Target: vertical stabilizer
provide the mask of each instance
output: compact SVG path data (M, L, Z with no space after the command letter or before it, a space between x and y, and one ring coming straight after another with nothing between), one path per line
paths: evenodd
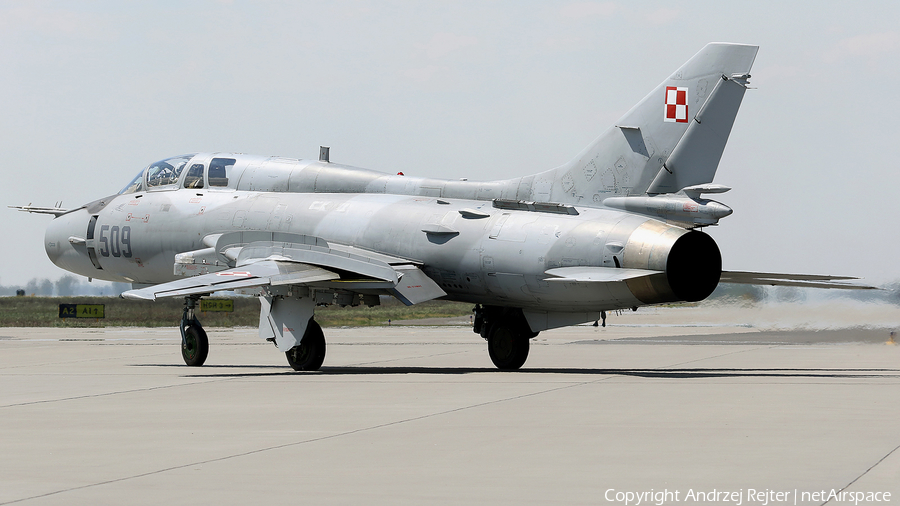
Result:
M742 99L749 72L757 53L758 46L711 42L636 105L573 160L561 167L533 176L530 200L592 205L597 205L609 197L677 192L687 186L711 182Z

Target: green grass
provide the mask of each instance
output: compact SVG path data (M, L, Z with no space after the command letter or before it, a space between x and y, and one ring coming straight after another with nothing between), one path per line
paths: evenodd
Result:
M152 327L167 327L178 326L182 315L183 298L162 299L155 301L138 301L109 297L0 297L0 327L116 327L123 326ZM350 326L370 326L385 325L388 321L461 316L471 314L473 304L441 301L431 301L408 307L392 299L383 299L382 305L369 308L363 306L353 307L328 306L316 308L316 319L323 327ZM252 297L234 297L234 313L196 313L204 327L232 327L239 326L256 327L259 322L259 301ZM105 304L105 319L93 319L59 318L58 305L63 304Z
M316 308L315 320L325 327L348 326L370 326L385 325L388 321L407 320L430 318L441 318L462 316L472 314L473 304L469 303L442 301L429 301L410 306L406 306L393 298L386 301L382 300L382 305L368 308L362 306L354 308L347 307L343 308L334 305Z

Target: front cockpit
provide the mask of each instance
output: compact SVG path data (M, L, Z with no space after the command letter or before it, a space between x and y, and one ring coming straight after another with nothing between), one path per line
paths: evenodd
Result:
M113 281L139 282L164 280L171 276L171 262L153 262L153 269L148 268L148 260L161 252L173 255L178 249L165 249L173 234L158 234L148 223L156 224L170 213L171 202L176 202L176 212L184 212L203 195L195 190L222 191L236 190L245 169L263 158L216 153L201 153L181 155L160 160L145 167L117 194L57 215L48 227L45 236L45 249L51 261L62 268L88 277ZM188 198L160 195L161 199L147 198L150 194L175 191L180 189L188 190ZM170 201L167 197L177 198Z
M235 170L237 159L229 157L199 154L189 154L168 158L151 164L140 171L118 194L122 195L145 191L172 190L181 188L198 189L206 188L217 189L234 188L239 178Z

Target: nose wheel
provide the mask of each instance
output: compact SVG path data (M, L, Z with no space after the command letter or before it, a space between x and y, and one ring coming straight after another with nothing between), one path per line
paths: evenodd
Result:
M208 356L209 346L207 334L202 327L196 326L188 326L184 331L184 337L182 343L181 350L184 361L188 366L202 366Z

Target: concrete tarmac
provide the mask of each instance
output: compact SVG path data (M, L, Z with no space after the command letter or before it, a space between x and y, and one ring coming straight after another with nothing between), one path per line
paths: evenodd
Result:
M193 369L182 364L177 329L0 329L0 504L48 505L99 504L562 504L900 504L900 345L886 344L893 324L785 328L755 325L759 315L722 317L709 310L657 310L610 318L609 328L582 326L540 333L521 372L500 372L491 365L484 342L466 326L327 329L328 354L321 372L296 374L272 345L259 341L255 329L209 329L211 348L207 365Z

